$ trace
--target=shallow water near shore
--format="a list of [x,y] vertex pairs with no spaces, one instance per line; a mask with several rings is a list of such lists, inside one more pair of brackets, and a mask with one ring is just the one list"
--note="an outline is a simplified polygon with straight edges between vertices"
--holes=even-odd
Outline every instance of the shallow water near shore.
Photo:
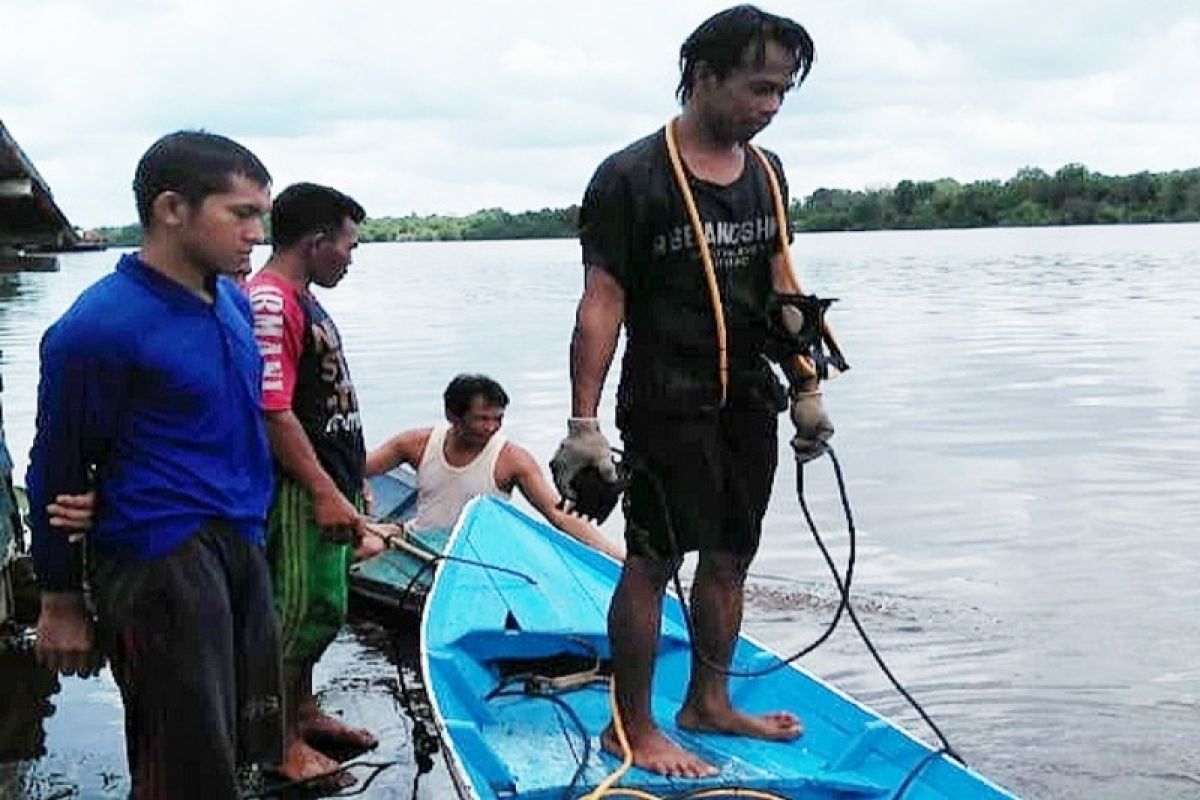
[[[825,389],[859,536],[854,593],[859,616],[891,668],[972,766],[1024,797],[1054,800],[1200,797],[1200,556],[1194,542],[1200,514],[1200,225],[1146,226],[799,235],[793,250],[805,288],[839,298],[830,315],[854,369]],[[441,416],[441,391],[457,371],[487,371],[512,395],[505,430],[545,464],[562,435],[568,409],[567,348],[582,274],[574,241],[363,245],[341,287],[319,294],[340,327],[360,398],[368,446],[403,428],[433,422]],[[0,662],[6,720],[28,719],[12,743],[0,742],[0,798],[120,798],[127,792],[119,696],[109,677],[45,681],[16,658]],[[821,633],[838,599],[794,497],[794,467],[784,454],[747,596],[746,630],[783,653],[798,649]],[[381,734],[382,747],[363,761],[396,761],[373,781],[364,797],[413,797],[412,723],[398,698],[413,642],[365,622],[345,632],[318,667],[317,680],[327,707]],[[39,336],[85,286],[111,269],[116,252],[66,255],[58,273],[0,275],[0,320],[6,432],[21,478],[32,434]],[[918,715],[892,690],[848,625],[800,663],[932,742]],[[828,458],[806,467],[806,497],[836,561],[846,561],[845,522]],[[454,796],[439,758],[417,783],[417,798]],[[603,414],[614,443],[610,385]],[[19,691],[40,700],[24,706],[14,702]],[[603,529],[620,536],[615,517]]]

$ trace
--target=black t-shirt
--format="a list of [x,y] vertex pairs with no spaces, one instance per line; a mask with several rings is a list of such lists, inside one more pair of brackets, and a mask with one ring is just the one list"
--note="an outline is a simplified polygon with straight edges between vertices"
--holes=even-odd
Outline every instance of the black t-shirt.
[[[624,289],[627,340],[618,395],[619,418],[634,413],[689,415],[716,409],[721,404],[717,328],[698,246],[669,158],[663,129],[605,159],[587,187],[580,213],[580,233],[584,263],[605,268]],[[724,310],[730,371],[727,403],[731,406],[778,410],[781,386],[762,355],[766,334],[766,309],[771,286],[770,258],[780,250],[778,224],[769,183],[760,161],[747,151],[742,175],[730,185],[720,186],[689,175],[689,182],[710,249]],[[766,154],[776,173],[787,206],[787,188],[777,156]]]
[[303,292],[300,296],[305,318],[305,340],[303,352],[297,371],[293,410],[305,430],[322,466],[347,498],[353,498],[361,492],[365,475],[365,446],[356,394],[345,359],[340,335],[332,319],[312,295]]

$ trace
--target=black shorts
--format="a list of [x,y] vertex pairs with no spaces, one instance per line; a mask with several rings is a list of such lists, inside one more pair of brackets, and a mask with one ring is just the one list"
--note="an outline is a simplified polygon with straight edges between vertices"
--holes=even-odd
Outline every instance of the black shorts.
[[669,560],[691,551],[727,551],[749,559],[757,551],[777,463],[777,414],[759,409],[745,410],[727,408],[706,416],[671,418],[627,415],[621,420],[626,462],[631,471],[629,487],[625,495],[626,541],[629,553]]
[[209,523],[165,557],[137,564],[96,556],[92,576],[101,644],[110,660],[124,703],[127,756],[133,785],[131,798],[238,798],[243,771],[273,767],[281,761],[283,740],[278,635],[265,556],[242,536],[221,523]]

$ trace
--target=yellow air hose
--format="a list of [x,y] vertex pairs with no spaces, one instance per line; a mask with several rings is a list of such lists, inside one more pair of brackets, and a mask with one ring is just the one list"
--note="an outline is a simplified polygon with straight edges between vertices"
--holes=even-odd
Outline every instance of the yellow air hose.
[[[699,251],[715,321],[718,352],[718,364],[722,407],[727,399],[729,378],[727,330],[721,297],[711,252],[679,152],[675,132],[676,118],[665,126],[665,136],[668,153],[676,183],[682,196]],[[800,295],[801,290],[793,268],[788,233],[790,228],[780,185],[774,169],[762,151],[756,145],[748,144],[748,149],[761,164],[770,187],[780,243],[780,251],[784,260],[786,291]],[[816,377],[816,371],[810,359],[798,355],[793,362],[801,374],[807,377]],[[822,333],[831,347],[840,352],[830,328],[825,324]]]
[[772,166],[761,149],[753,144],[747,144],[748,148],[761,165],[766,175],[771,191],[774,210],[777,220],[777,230],[780,243],[780,250],[786,266],[785,278],[788,284],[787,288],[789,292],[796,294],[801,293],[798,281],[795,276],[790,251],[790,242],[788,238],[789,224],[778,179]]
[[720,399],[721,407],[727,400],[729,372],[728,361],[727,333],[722,303],[711,252],[678,150],[674,130],[677,119],[673,119],[665,127],[665,135],[668,153],[676,181],[683,198],[703,265],[715,322],[719,361]]
[[[602,798],[615,796],[619,793],[625,795],[629,792],[635,792],[639,790],[615,789],[611,788],[633,766],[633,755],[623,723],[616,694],[616,682],[614,678],[609,681],[610,691],[610,704],[613,717],[612,724],[620,746],[622,755],[622,762],[617,769],[611,773],[591,792],[584,796],[581,800],[598,800]],[[659,800],[655,796],[644,793],[638,792],[637,796],[650,800]]]
[[[789,292],[795,294],[803,294],[796,277],[791,256],[788,235],[788,220],[777,175],[762,150],[753,144],[747,144],[748,148],[760,163],[767,177],[771,191],[780,242],[780,250],[786,267],[784,278]],[[829,325],[823,322],[821,334],[833,352],[840,353],[840,348]],[[807,377],[816,377],[816,371],[810,360],[802,356],[796,356],[795,363]]]
[[[622,763],[593,790],[578,800],[600,800],[611,797],[632,797],[641,800],[667,800],[667,798],[637,789],[613,786],[633,767],[633,754],[624,726],[616,696],[616,678],[610,680],[610,702],[613,719],[613,726],[622,752]],[[704,798],[749,798],[753,800],[788,800],[781,795],[745,788],[730,787],[703,790],[687,795],[688,800],[700,800]]]

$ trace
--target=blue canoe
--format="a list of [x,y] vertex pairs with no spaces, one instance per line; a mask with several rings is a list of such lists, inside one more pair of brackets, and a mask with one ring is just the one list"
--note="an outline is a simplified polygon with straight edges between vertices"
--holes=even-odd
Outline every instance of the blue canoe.
[[[419,615],[432,580],[433,572],[427,559],[401,549],[390,549],[370,559],[351,565],[349,573],[349,588],[351,595],[386,611]],[[416,510],[417,490],[415,473],[407,467],[401,467],[387,473],[369,478],[374,501],[373,516],[380,521],[402,523],[412,518]],[[444,550],[450,531],[432,530],[412,534],[406,539],[409,545],[430,555],[440,554]]]
[[[600,751],[598,737],[611,716],[607,683],[584,682],[590,666],[608,672],[606,613],[620,568],[616,562],[494,498],[477,498],[466,508],[446,547],[451,560],[441,562],[425,605],[421,626],[423,675],[448,765],[463,798],[579,799],[619,767],[618,760]],[[658,797],[682,797],[706,789],[725,789],[705,796],[737,797],[736,788],[793,799],[998,800],[1015,796],[934,750],[899,727],[802,669],[787,667],[757,678],[731,680],[731,693],[738,706],[757,713],[785,707],[802,715],[807,732],[794,742],[780,743],[682,731],[673,725],[690,670],[690,648],[679,602],[668,596],[653,693],[654,712],[665,732],[722,770],[713,779],[672,779],[632,768],[616,785]],[[749,671],[775,663],[777,656],[745,636],[735,648],[734,669]],[[571,682],[582,675],[583,686],[560,690],[553,679]]]

